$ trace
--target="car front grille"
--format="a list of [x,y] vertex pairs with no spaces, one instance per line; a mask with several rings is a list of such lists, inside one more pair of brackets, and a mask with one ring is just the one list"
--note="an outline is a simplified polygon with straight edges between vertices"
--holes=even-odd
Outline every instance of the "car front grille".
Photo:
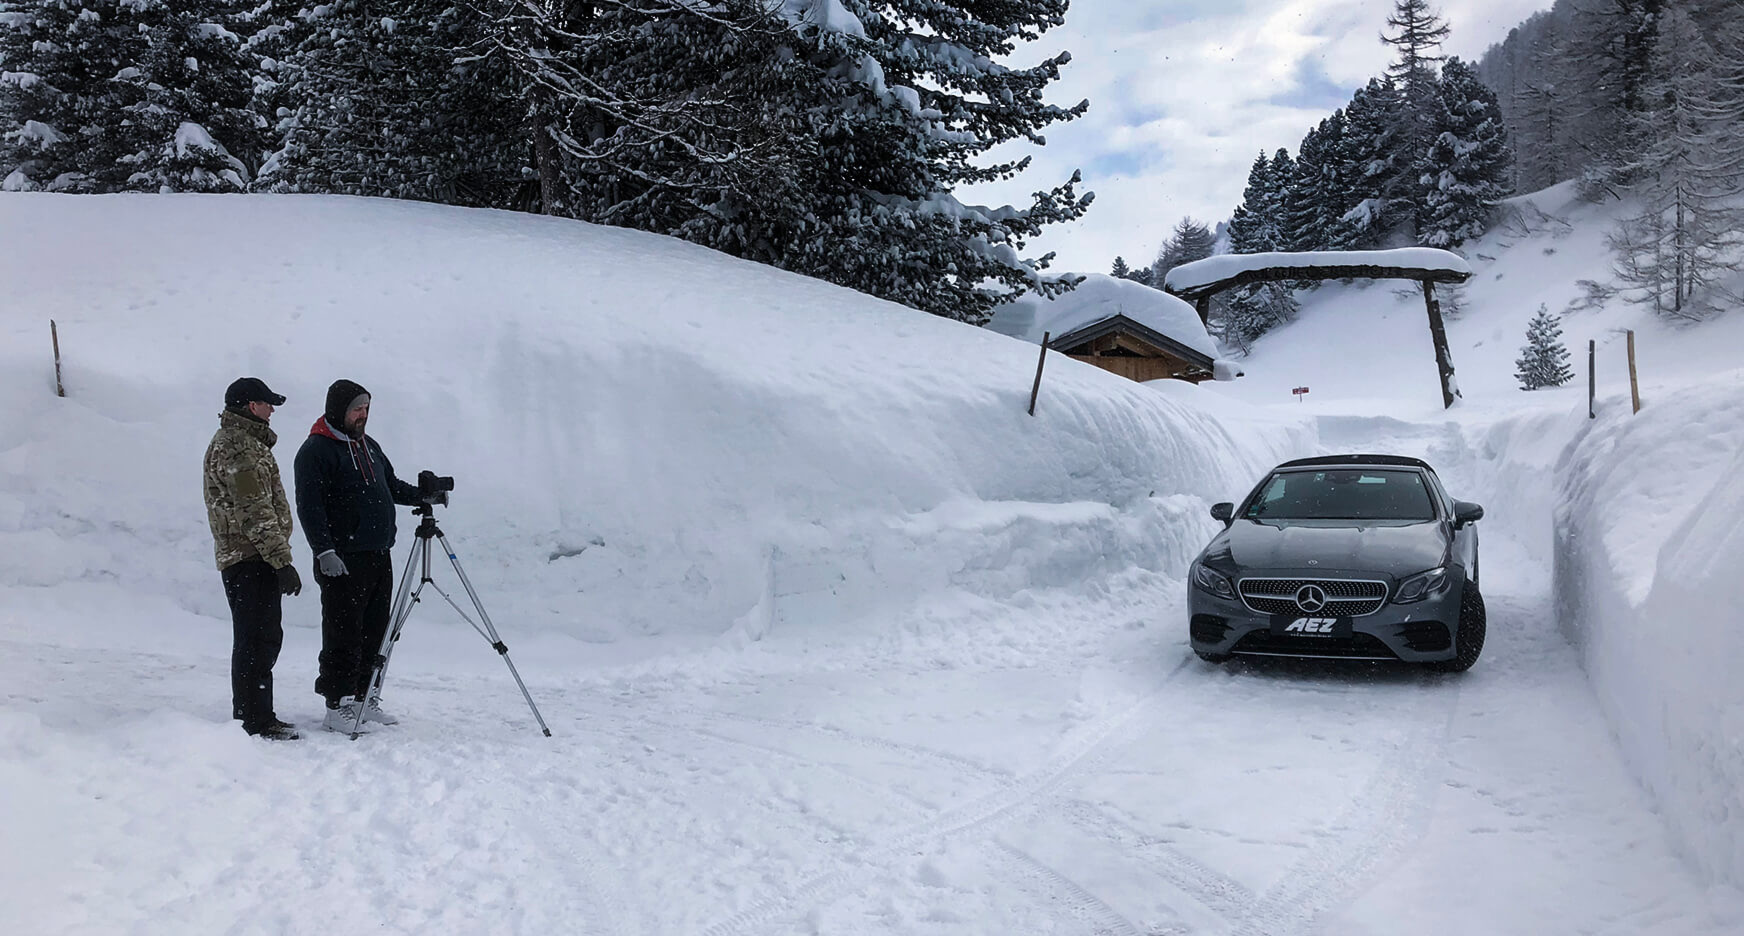
[[1397,661],[1398,657],[1377,637],[1364,633],[1357,633],[1348,638],[1309,637],[1273,634],[1266,630],[1256,630],[1243,637],[1231,649],[1231,653],[1247,655],[1332,658]]
[[1375,580],[1329,579],[1244,578],[1237,584],[1243,601],[1253,611],[1263,614],[1297,614],[1308,613],[1298,605],[1295,596],[1303,586],[1313,584],[1324,590],[1329,600],[1327,606],[1311,613],[1328,617],[1359,617],[1375,613],[1384,604],[1389,588],[1387,582]]

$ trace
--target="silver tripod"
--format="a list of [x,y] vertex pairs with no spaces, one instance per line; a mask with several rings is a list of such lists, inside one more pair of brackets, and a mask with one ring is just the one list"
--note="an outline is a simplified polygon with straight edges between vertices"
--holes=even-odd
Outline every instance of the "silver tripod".
[[[515,680],[545,736],[551,735],[497,632],[478,598],[448,541],[434,520],[433,504],[427,502],[414,507],[413,513],[423,518],[416,530],[413,546],[396,593],[389,627],[374,659],[367,693],[359,702],[351,734],[353,740],[359,737],[364,713],[370,701],[378,699],[392,651],[413,608],[419,603],[425,586],[429,586],[446,600],[501,656]],[[439,539],[443,553],[448,556],[479,618],[478,623],[434,582],[431,576],[431,542]],[[418,577],[417,585],[413,585],[414,572]]]

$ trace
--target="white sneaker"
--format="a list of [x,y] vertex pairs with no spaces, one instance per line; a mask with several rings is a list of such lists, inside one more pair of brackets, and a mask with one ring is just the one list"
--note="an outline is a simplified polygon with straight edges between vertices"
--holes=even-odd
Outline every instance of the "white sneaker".
[[399,723],[398,718],[386,712],[380,707],[379,698],[371,696],[364,708],[363,715],[365,722],[374,722],[386,725],[395,725]]
[[354,697],[346,696],[341,699],[338,707],[326,709],[322,727],[330,731],[349,733],[359,726],[358,716],[360,707]]

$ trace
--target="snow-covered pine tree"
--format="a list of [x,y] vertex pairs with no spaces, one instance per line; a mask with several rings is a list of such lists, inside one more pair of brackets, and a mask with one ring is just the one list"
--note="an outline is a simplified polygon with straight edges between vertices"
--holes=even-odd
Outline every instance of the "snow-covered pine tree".
[[1632,136],[1651,141],[1645,150],[1619,168],[1623,175],[1641,180],[1633,188],[1643,210],[1624,220],[1610,238],[1618,271],[1632,301],[1649,304],[1662,315],[1696,320],[1710,315],[1722,274],[1744,267],[1739,255],[1744,244],[1736,198],[1744,193],[1744,158],[1738,147],[1744,140],[1739,118],[1744,118],[1744,62],[1727,63],[1686,12],[1675,7],[1667,14],[1658,34],[1653,62],[1654,74],[1646,87],[1648,110],[1633,118]]
[[133,168],[125,187],[135,190],[172,192],[243,192],[264,157],[269,138],[266,120],[250,108],[257,62],[233,28],[247,5],[237,0],[190,0],[143,3],[136,0],[130,5],[149,44],[137,64],[114,79],[132,87],[136,96],[118,130],[130,152],[121,159]]
[[528,148],[512,74],[498,60],[484,56],[488,21],[474,5],[448,0],[337,0],[303,9],[285,22],[260,27],[285,51],[267,74],[274,84],[264,101],[284,110],[276,116],[277,145],[257,187],[268,190],[324,192],[419,199],[474,206],[511,207],[520,188]]
[[131,170],[118,161],[125,152],[117,133],[127,105],[135,102],[130,88],[111,79],[141,58],[147,42],[118,2],[46,3],[35,0],[0,0],[0,187],[10,190],[45,190],[67,192],[104,192],[120,190]]
[[1517,377],[1524,391],[1564,385],[1575,376],[1569,362],[1570,354],[1562,339],[1560,319],[1551,313],[1546,305],[1542,305],[1528,325],[1527,342],[1517,360]]
[[[1251,169],[1243,200],[1229,226],[1232,253],[1259,253],[1290,249],[1282,244],[1283,233],[1281,223],[1285,190],[1296,176],[1296,162],[1285,149],[1279,149],[1269,161],[1262,153]],[[1298,307],[1293,294],[1286,284],[1260,284],[1240,287],[1224,294],[1224,300],[1213,304],[1210,320],[1211,330],[1221,340],[1246,352],[1254,340],[1276,326],[1294,318]]]
[[1435,139],[1416,165],[1422,190],[1418,242],[1429,246],[1451,248],[1483,233],[1488,228],[1494,207],[1512,193],[1508,181],[1512,153],[1495,93],[1479,82],[1473,69],[1457,58],[1451,58],[1443,65]]
[[579,217],[671,234],[961,320],[983,322],[997,303],[1028,288],[1054,295],[1072,283],[1042,275],[1052,256],[1023,260],[1019,251],[1047,225],[1079,217],[1090,202],[1073,190],[1078,177],[1039,194],[1028,208],[995,211],[960,203],[952,193],[960,186],[1014,176],[1028,166],[1028,158],[979,166],[975,160],[995,145],[1020,138],[1040,145],[1043,127],[1083,114],[1087,101],[1066,109],[1047,104],[1041,95],[1070,57],[1063,53],[1026,69],[997,63],[1064,17],[1066,0],[1031,0],[975,5],[917,0],[795,0],[776,5],[753,0],[728,0],[706,7],[680,0],[634,0],[592,5],[516,0],[496,33],[497,52],[519,71],[539,124],[552,134],[567,212]]
[[1395,160],[1399,150],[1401,99],[1391,79],[1371,79],[1366,87],[1358,90],[1345,110],[1346,126],[1339,158],[1348,192],[1348,203],[1331,240],[1341,249],[1365,249],[1379,246],[1385,235],[1401,221],[1401,205],[1392,201],[1388,195],[1395,190],[1398,173]]
[[1110,276],[1121,279],[1126,279],[1130,278],[1132,270],[1122,256],[1117,256],[1113,263]]
[[1269,188],[1271,178],[1270,163],[1265,153],[1261,152],[1250,169],[1242,201],[1234,210],[1228,228],[1232,253],[1252,253],[1270,250],[1275,240],[1268,232],[1271,223],[1273,205]]
[[1183,217],[1176,225],[1160,250],[1150,270],[1152,283],[1163,284],[1169,271],[1178,266],[1210,257],[1215,247],[1216,238],[1209,226],[1190,217]]
[[1396,56],[1388,71],[1399,90],[1401,101],[1402,132],[1398,134],[1392,162],[1398,170],[1388,194],[1389,198],[1411,206],[1409,216],[1416,232],[1421,210],[1416,174],[1411,171],[1433,140],[1433,129],[1438,109],[1438,66],[1444,59],[1439,53],[1441,42],[1451,33],[1447,22],[1424,0],[1394,0],[1394,10],[1387,20],[1388,31],[1381,35],[1382,42],[1395,48]]
[[266,141],[261,121],[249,106],[254,61],[230,27],[244,11],[237,0],[84,0],[80,3],[41,2],[0,4],[0,47],[6,78],[0,82],[0,121],[10,125],[0,146],[0,168],[12,187],[77,192],[152,191],[242,191]]

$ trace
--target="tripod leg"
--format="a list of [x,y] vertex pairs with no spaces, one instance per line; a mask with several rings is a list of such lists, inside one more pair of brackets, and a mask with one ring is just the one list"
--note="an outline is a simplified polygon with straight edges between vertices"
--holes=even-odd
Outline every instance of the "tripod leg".
[[551,733],[512,661],[508,654],[508,649],[499,636],[463,569],[455,553],[444,535],[438,534],[443,550],[450,560],[464,589],[480,617],[486,637],[505,662],[544,735],[550,737]]
[[[353,741],[360,735],[363,716],[370,700],[377,697],[385,680],[385,671],[402,629],[412,610],[420,600],[423,585],[429,581],[429,567],[428,540],[416,537],[396,593],[388,627],[376,654],[372,659],[370,676],[365,694],[356,700],[358,707],[351,734]],[[413,585],[414,576],[420,576],[417,585]]]

